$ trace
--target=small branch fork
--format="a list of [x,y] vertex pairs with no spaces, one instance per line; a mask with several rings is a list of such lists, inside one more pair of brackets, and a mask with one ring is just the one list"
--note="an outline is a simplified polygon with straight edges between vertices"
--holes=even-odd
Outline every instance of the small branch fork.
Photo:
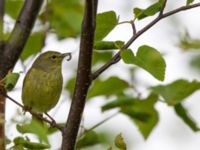
[[[121,50],[126,49],[139,37],[148,30],[161,20],[165,18],[173,15],[182,11],[188,10],[193,8],[200,7],[200,2],[198,3],[193,4],[185,6],[180,7],[171,11],[164,13],[164,10],[166,6],[167,0],[165,0],[163,4],[163,6],[158,16],[148,24],[140,30],[138,31],[136,31],[135,26],[132,22],[131,24],[133,29],[133,35],[128,41],[121,49]],[[121,59],[120,54],[120,50],[118,53],[114,55],[112,59],[97,70],[91,74],[91,79],[94,80],[102,73],[111,66],[116,63],[120,61]]]
[[[87,92],[92,80],[94,80],[102,73],[111,66],[116,63],[120,61],[120,52],[113,56],[113,58],[93,73],[91,73],[91,61],[93,44],[94,36],[95,24],[95,20],[97,5],[98,0],[86,0],[86,6],[84,19],[83,24],[83,28],[81,40],[81,44],[80,48],[81,50],[79,58],[79,64],[77,77],[76,86],[69,115],[68,120],[65,127],[63,128],[57,124],[53,118],[46,113],[45,113],[50,119],[45,118],[29,109],[27,109],[21,104],[0,90],[0,94],[9,99],[17,105],[39,119],[48,123],[52,126],[60,130],[63,134],[62,149],[73,150],[74,148],[78,131],[82,114],[84,108]],[[8,54],[14,53],[14,58],[10,58],[7,60],[12,60],[7,66],[4,70],[0,71],[0,77],[4,77],[8,70],[13,67],[29,35],[34,23],[34,21],[41,6],[43,1],[35,0],[26,0],[24,8],[23,7],[24,12],[22,12],[16,24],[13,32],[6,44],[1,58],[11,55]],[[121,50],[126,49],[139,37],[148,30],[161,20],[165,18],[180,12],[183,11],[198,7],[200,7],[200,2],[198,3],[180,7],[171,11],[164,13],[165,5],[166,7],[167,0],[164,0],[163,7],[157,17],[144,27],[141,30],[137,31],[134,22],[134,20],[130,22],[133,30],[133,35],[121,49]],[[116,115],[117,113],[112,116],[108,118],[97,124],[85,132],[90,131]],[[25,13],[28,8],[33,8],[33,16],[29,17],[26,17],[32,15]],[[16,37],[19,33],[24,37],[19,41],[15,41]],[[27,23],[28,28],[25,29],[20,26]],[[4,64],[5,60],[0,63],[0,67]],[[34,7],[30,7],[33,5]]]
[[6,93],[1,91],[1,92],[0,94],[4,96],[10,100],[23,109],[23,110],[28,112],[33,116],[37,118],[42,121],[46,122],[51,125],[51,126],[56,128],[60,130],[61,132],[63,131],[62,127],[58,125],[55,121],[49,114],[45,113],[45,115],[51,120],[49,120],[46,118],[42,116],[42,115],[32,111],[32,110],[27,108],[15,100],[11,97],[6,94]]
[[[5,15],[4,9],[5,7],[5,0],[0,0],[0,80],[4,78],[10,69],[11,71],[18,59],[29,36],[34,25],[34,23],[38,15],[40,9],[43,3],[43,0],[25,0],[23,6],[17,19],[14,27],[8,39],[9,40],[4,41],[3,34],[3,18]],[[0,149],[3,150],[5,149],[5,132],[4,128],[5,118],[5,97],[1,95],[0,96],[0,145]],[[2,86],[0,86],[0,93],[1,91]]]

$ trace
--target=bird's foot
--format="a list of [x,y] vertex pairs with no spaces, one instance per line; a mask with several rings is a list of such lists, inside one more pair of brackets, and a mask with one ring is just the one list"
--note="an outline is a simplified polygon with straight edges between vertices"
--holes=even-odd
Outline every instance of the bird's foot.
[[23,109],[23,111],[24,115],[27,111],[31,111],[32,109],[32,108],[28,106],[24,106]]
[[51,121],[51,125],[50,123],[51,127],[55,127],[56,126],[56,122],[46,111],[45,114]]

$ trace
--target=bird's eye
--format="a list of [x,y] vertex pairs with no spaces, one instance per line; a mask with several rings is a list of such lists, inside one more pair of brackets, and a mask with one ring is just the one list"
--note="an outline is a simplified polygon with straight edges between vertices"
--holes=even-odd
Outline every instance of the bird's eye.
[[57,57],[54,55],[53,54],[52,59],[55,59]]

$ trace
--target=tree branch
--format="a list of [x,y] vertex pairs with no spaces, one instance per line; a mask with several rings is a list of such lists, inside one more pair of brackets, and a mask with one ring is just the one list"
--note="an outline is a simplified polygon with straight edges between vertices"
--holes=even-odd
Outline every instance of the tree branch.
[[63,133],[62,150],[74,150],[77,136],[85,104],[86,97],[88,90],[89,87],[91,83],[91,70],[92,56],[94,37],[96,18],[97,6],[98,0],[85,0],[85,7],[84,16],[82,24],[82,31],[81,36],[80,51],[79,58],[77,75],[74,94],[73,93],[73,98],[69,113],[67,122]]
[[51,125],[51,126],[56,128],[61,131],[62,131],[63,128],[56,123],[55,121],[49,114],[45,113],[47,117],[49,117],[50,120],[49,120],[41,115],[35,112],[34,112],[30,109],[26,109],[23,105],[19,103],[11,97],[6,94],[5,96],[3,93],[0,93],[2,95],[6,97],[14,103],[20,107],[24,110],[28,112],[33,116],[42,121],[46,122]]
[[0,42],[3,38],[3,29],[4,15],[4,10],[5,4],[5,0],[0,0]]
[[[180,12],[183,11],[198,7],[200,7],[200,3],[193,4],[191,5],[183,6],[173,10],[166,13],[163,13],[163,11],[165,7],[167,1],[165,1],[163,8],[161,11],[161,13],[159,13],[158,17],[157,17],[152,21],[144,27],[131,37],[127,43],[121,48],[121,50],[126,49],[139,37],[148,30],[161,20],[165,18]],[[121,60],[120,56],[120,52],[118,52],[118,53],[114,55],[112,59],[97,70],[93,73],[91,78],[94,80],[102,73],[111,66],[116,63],[120,61]]]
[[[22,9],[16,21],[15,26],[8,40],[9,41],[4,42],[0,41],[0,80],[4,78],[8,72],[8,71],[12,69],[20,56],[20,55],[33,27],[34,23],[39,12],[41,6],[43,2],[43,0],[26,0]],[[4,133],[5,113],[5,96],[0,95],[0,145],[0,149],[3,150],[5,149],[5,137]],[[0,0],[0,3],[1,17],[3,13],[4,15],[4,8],[2,4],[4,3],[4,0]],[[0,86],[0,91],[1,91],[5,90],[3,88],[5,87]]]
[[[5,134],[4,131],[5,133],[4,129],[5,131],[4,125],[5,117],[4,108],[5,110],[4,104],[0,104],[0,121],[1,119],[0,126],[0,149],[4,150],[5,148]],[[2,51],[4,46],[3,37],[3,26],[4,10],[4,6],[5,2],[4,0],[0,0],[0,55],[3,53],[1,53]],[[5,98],[4,97],[0,95],[0,102],[4,102],[5,100]],[[0,91],[5,90],[1,88],[1,87],[0,85]],[[1,66],[0,69],[1,71]]]
[[162,7],[160,11],[159,15],[163,15],[163,13],[167,3],[167,0],[164,0]]
[[5,45],[1,56],[0,57],[0,69],[1,67],[0,74],[0,78],[3,78],[7,73],[7,72],[13,68],[20,55],[29,36],[32,29],[37,16],[39,12],[41,6],[43,2],[43,0],[26,0],[22,9],[19,16],[16,21],[15,26],[8,40]]

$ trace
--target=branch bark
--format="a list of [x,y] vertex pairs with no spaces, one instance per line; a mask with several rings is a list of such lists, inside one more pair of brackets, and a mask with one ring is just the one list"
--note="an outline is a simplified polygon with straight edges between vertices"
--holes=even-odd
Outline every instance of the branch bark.
[[[0,103],[0,149],[4,150],[5,148],[5,141],[4,143],[5,139],[4,131],[5,115],[4,104],[2,104]],[[4,0],[0,0],[0,56],[4,45],[3,44],[3,26],[4,10],[4,2],[5,2]],[[4,98],[1,94],[0,97],[0,102],[6,102],[5,101],[5,96]],[[4,91],[4,89],[0,87],[0,91]]]
[[11,97],[6,94],[5,91],[3,94],[3,91],[0,91],[0,95],[3,96],[4,96],[20,107],[26,112],[28,112],[33,116],[38,119],[47,123],[50,125],[52,126],[50,127],[54,127],[61,131],[63,130],[62,126],[58,125],[54,119],[47,113],[44,114],[50,119],[45,118],[44,116],[39,114],[35,112],[30,109],[26,109],[23,105],[18,102]]
[[[148,30],[156,24],[161,20],[165,18],[173,15],[182,11],[188,10],[193,8],[200,7],[200,3],[196,3],[191,5],[183,6],[173,10],[166,13],[163,13],[165,6],[167,1],[165,1],[163,9],[162,9],[160,14],[152,21],[144,27],[131,37],[127,43],[121,48],[121,50],[126,49],[139,37]],[[115,64],[121,60],[120,56],[120,52],[119,52],[113,56],[113,57],[110,61],[106,63],[92,74],[92,80],[94,80],[101,74],[110,67],[114,64]]]
[[[39,12],[41,6],[43,2],[43,0],[26,0],[22,9],[16,21],[15,26],[8,40],[2,43],[1,41],[0,46],[0,80],[4,78],[9,70],[13,70],[12,69],[20,56],[20,55],[29,36],[32,29],[37,16]],[[5,149],[5,135],[4,131],[5,115],[5,96],[0,95],[0,149],[3,150]],[[3,87],[0,87],[0,91],[4,91]],[[0,0],[0,1],[2,5],[4,1]],[[3,8],[3,6],[1,5],[2,8]],[[3,9],[2,9],[1,14],[2,12]]]
[[15,26],[8,40],[9,41],[6,41],[2,54],[0,57],[0,78],[3,78],[7,73],[7,72],[13,68],[20,55],[27,40],[33,27],[34,23],[39,12],[41,6],[43,2],[43,0],[26,0],[22,9],[19,16],[16,21]]
[[4,13],[5,1],[4,0],[0,0],[0,42],[2,40],[3,36],[3,23]]
[[89,87],[91,83],[91,70],[92,56],[94,37],[95,28],[96,20],[97,6],[98,0],[86,0],[85,3],[85,7],[84,16],[82,24],[82,30],[81,37],[80,50],[78,66],[77,78],[76,79],[75,89],[71,106],[66,125],[63,131],[63,133],[62,150],[74,150],[77,136],[85,104],[86,97],[88,90]]

